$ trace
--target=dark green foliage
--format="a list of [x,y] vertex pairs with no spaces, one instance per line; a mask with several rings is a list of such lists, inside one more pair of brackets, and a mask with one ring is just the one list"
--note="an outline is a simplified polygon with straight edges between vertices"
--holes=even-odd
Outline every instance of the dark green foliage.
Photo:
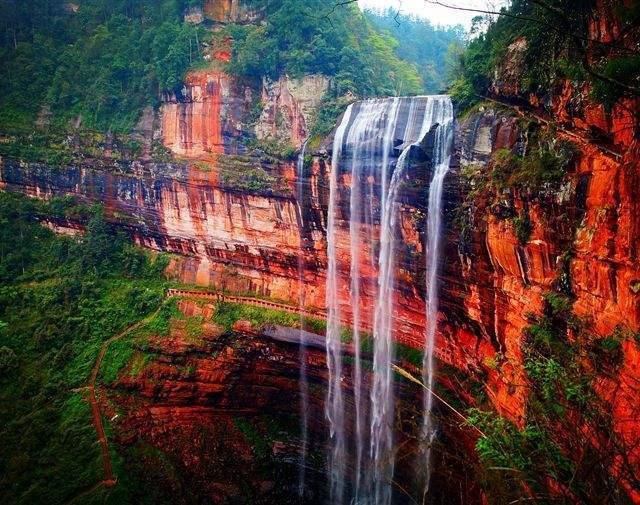
[[[598,69],[598,72],[607,78],[632,86],[640,87],[640,56],[636,54],[608,58]],[[607,108],[611,108],[619,99],[625,96],[625,90],[620,86],[613,85],[609,80],[601,79],[593,79],[592,97],[597,101],[604,104]]]
[[271,446],[273,442],[267,435],[264,435],[257,430],[250,420],[240,417],[236,417],[234,420],[234,425],[244,436],[253,449],[254,455],[259,460],[263,460],[267,458],[271,455]]
[[182,22],[182,15],[186,2],[179,0],[142,0],[134,2],[127,0],[88,0],[80,2],[76,11],[69,2],[58,0],[35,0],[27,2],[0,2],[0,20],[5,28],[0,39],[0,64],[4,71],[0,86],[0,121],[5,131],[30,129],[41,105],[50,105],[56,123],[80,115],[85,126],[106,131],[128,131],[133,127],[143,107],[155,104],[162,90],[171,90],[178,86],[187,68],[199,60],[199,51],[196,32],[200,29]]
[[0,349],[0,381],[4,379],[10,378],[11,374],[18,366],[18,359],[15,352],[10,348],[6,346],[2,346]]
[[533,226],[529,218],[528,212],[523,210],[520,215],[513,219],[513,224],[516,236],[518,240],[521,245],[526,245],[529,241],[533,230]]
[[[71,147],[60,142],[53,136],[37,132],[29,132],[31,133],[7,137],[4,142],[0,143],[0,155],[18,159],[28,162],[41,162],[53,166],[58,166],[68,164],[72,161],[72,151]],[[15,125],[8,119],[3,125],[8,126]]]
[[[509,16],[500,16],[496,21],[490,22],[487,30],[471,41],[461,59],[458,77],[450,92],[462,110],[469,108],[489,93],[489,87],[496,71],[500,72],[510,65],[511,77],[515,81],[508,84],[518,86],[521,96],[526,98],[529,93],[546,94],[558,78],[567,78],[581,83],[587,81],[592,85],[592,98],[610,107],[622,96],[637,96],[640,88],[640,61],[633,46],[622,40],[604,44],[588,41],[592,34],[588,25],[601,16],[602,12],[596,12],[596,0],[551,0],[544,2],[532,2],[525,0],[515,0],[505,9]],[[637,5],[623,6],[620,1],[615,9],[620,23],[620,33],[632,34],[636,30],[639,16]],[[520,38],[526,39],[526,47],[522,53],[516,56],[508,47]],[[478,22],[487,22],[482,18],[478,18]],[[600,63],[596,64],[588,63],[595,60]]]
[[234,38],[233,57],[227,69],[232,73],[255,80],[264,77],[275,79],[286,73],[294,77],[300,77],[305,74],[321,74],[335,77],[339,96],[350,91],[360,96],[414,94],[422,90],[421,80],[415,67],[397,57],[395,50],[397,43],[394,39],[375,30],[355,4],[345,5],[332,12],[330,18],[324,16],[332,7],[322,0],[285,0],[278,2],[255,0],[248,4],[264,9],[265,22],[257,26],[231,26],[226,29]]
[[451,68],[456,64],[455,59],[462,50],[465,34],[462,26],[449,27],[435,26],[425,19],[401,14],[394,10],[389,9],[383,12],[366,11],[365,15],[377,28],[389,34],[399,42],[396,51],[398,57],[416,65],[423,82],[423,92],[432,94],[441,92],[448,87]]
[[260,167],[256,167],[239,171],[231,167],[220,170],[220,181],[223,187],[230,190],[264,194],[270,194],[282,189],[280,180],[270,174]]
[[615,335],[595,340],[591,348],[591,358],[596,367],[600,370],[605,369],[609,366],[616,367],[620,366],[624,358],[621,340]]
[[570,163],[574,158],[576,150],[571,142],[549,138],[542,136],[526,156],[522,157],[521,164],[512,176],[512,184],[527,187],[540,187],[546,184],[553,186],[563,181]]
[[[316,116],[311,133],[312,139],[308,147],[312,151],[318,148],[317,142],[329,133],[335,126],[340,116],[345,110],[350,101],[349,97],[344,97],[336,96],[335,89],[324,97]],[[316,142],[312,141],[316,138]]]
[[249,148],[258,150],[271,157],[282,160],[292,160],[296,158],[296,150],[290,143],[285,140],[280,140],[270,137],[259,140],[252,140],[246,143]]
[[[602,338],[591,335],[585,322],[579,321],[572,311],[573,300],[561,292],[550,292],[545,297],[543,315],[530,317],[531,324],[527,330],[523,347],[524,365],[528,381],[528,396],[525,427],[520,429],[493,413],[473,409],[469,411],[469,422],[486,433],[479,439],[476,447],[482,462],[483,485],[494,502],[508,502],[522,496],[524,485],[538,493],[547,493],[548,477],[565,486],[580,503],[607,503],[610,496],[617,496],[613,503],[627,503],[618,482],[610,480],[607,474],[597,468],[608,468],[618,453],[625,454],[624,442],[611,432],[610,407],[596,392],[594,385],[599,373],[611,371],[611,367],[619,366],[623,358],[622,341],[633,336],[621,329],[608,337]],[[584,432],[613,439],[610,446],[593,448],[584,438]],[[623,465],[626,478],[633,478],[634,467]],[[574,452],[575,446],[581,448],[579,455]]]
[[[549,438],[548,434],[535,425],[531,424],[520,429],[502,417],[490,412],[486,412],[476,409],[471,409],[468,413],[468,422],[484,432],[486,436],[479,438],[476,445],[476,450],[486,466],[513,472],[521,472],[531,475],[547,474],[557,478],[561,476],[570,476],[571,463],[562,453],[560,447]],[[521,477],[516,474],[516,478]]]
[[524,156],[520,156],[507,149],[498,149],[493,156],[490,177],[491,185],[498,191],[509,189],[518,189],[527,191],[531,193],[539,193],[547,188],[557,190],[563,182],[573,160],[576,152],[574,145],[568,141],[552,139],[551,133],[545,133],[530,139],[528,150]]
[[[92,486],[102,478],[102,466],[89,407],[80,393],[71,391],[85,384],[102,343],[156,308],[162,300],[164,283],[159,274],[164,261],[153,260],[148,254],[134,248],[111,230],[98,208],[88,209],[75,205],[70,198],[58,198],[44,202],[0,191],[0,318],[4,323],[0,329],[0,355],[2,383],[0,390],[0,422],[3,428],[0,438],[0,500],[4,503],[66,503],[83,489]],[[57,236],[37,222],[46,215],[62,217],[66,215],[79,216],[91,224],[81,238]]]

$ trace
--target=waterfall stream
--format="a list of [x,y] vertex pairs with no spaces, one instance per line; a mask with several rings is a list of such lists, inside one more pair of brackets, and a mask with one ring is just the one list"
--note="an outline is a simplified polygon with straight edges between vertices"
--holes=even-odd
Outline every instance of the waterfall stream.
[[[299,470],[298,493],[299,497],[303,498],[304,494],[306,475],[306,462],[308,446],[308,410],[309,406],[308,397],[307,356],[307,342],[303,316],[300,317],[299,350],[299,361],[300,365],[299,374],[299,383],[301,402],[301,450]],[[304,245],[304,238],[303,234],[304,226],[303,201],[304,193],[304,166],[308,138],[303,144],[297,160],[296,173],[297,178],[296,191],[296,196],[298,204],[298,222],[300,234],[301,253],[298,258],[298,301],[301,312],[305,309],[304,270],[304,256],[302,252]]]
[[424,394],[423,438],[425,445],[425,484],[424,493],[428,491],[431,474],[431,447],[436,433],[433,424],[431,415],[433,400],[432,390],[433,386],[434,372],[433,354],[437,327],[438,305],[438,274],[441,251],[441,242],[442,199],[444,180],[450,166],[453,137],[453,108],[450,101],[445,101],[441,124],[435,135],[433,151],[433,161],[434,171],[429,190],[426,261],[427,283],[427,309],[426,322],[427,326],[425,348],[423,363],[423,381],[427,388]]
[[[395,263],[400,189],[409,172],[409,155],[436,123],[433,179],[430,196],[427,314],[429,318],[425,348],[425,378],[432,380],[432,359],[437,309],[437,266],[438,242],[440,219],[441,182],[448,168],[448,155],[443,150],[449,139],[453,113],[450,100],[445,96],[375,99],[355,103],[348,107],[335,133],[331,166],[327,229],[327,331],[326,344],[329,384],[325,409],[330,428],[329,478],[331,503],[390,504],[395,463],[394,446],[394,390],[393,371],[395,331],[394,320],[396,267]],[[343,376],[341,320],[350,319],[352,323],[350,336],[354,352],[351,378]],[[361,349],[365,335],[362,328],[372,328],[373,368],[370,382],[362,374]],[[430,418],[431,399],[425,399],[424,433],[432,434]],[[349,413],[346,390],[351,379],[353,386],[353,409]],[[363,289],[376,303],[367,308],[362,297]],[[348,201],[343,195],[345,185],[349,191]],[[435,180],[440,188],[432,195]],[[348,243],[344,235],[346,228],[348,220]]]

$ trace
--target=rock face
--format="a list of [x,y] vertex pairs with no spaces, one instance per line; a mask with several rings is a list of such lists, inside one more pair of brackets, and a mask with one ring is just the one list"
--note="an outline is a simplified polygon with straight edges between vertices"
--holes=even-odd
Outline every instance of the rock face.
[[[446,182],[447,239],[441,276],[440,323],[436,355],[442,364],[483,379],[489,398],[499,412],[522,425],[525,421],[528,390],[522,346],[528,315],[542,312],[544,294],[552,288],[561,268],[563,254],[570,249],[569,276],[576,314],[590,320],[596,336],[607,337],[618,328],[634,333],[640,330],[640,265],[638,261],[638,186],[640,153],[637,140],[620,147],[620,155],[590,139],[578,128],[563,127],[557,134],[576,143],[577,160],[564,187],[543,199],[522,193],[506,196],[497,207],[486,208],[478,200],[468,214],[470,229],[461,230],[456,210],[469,190],[462,175],[470,167],[484,171],[497,149],[521,149],[523,133],[515,114],[489,108],[472,115],[458,126],[456,163]],[[286,162],[264,167],[289,184],[289,191],[263,192],[225,187],[215,167],[230,167],[235,131],[223,126],[197,138],[219,139],[190,145],[194,157],[208,159],[215,170],[205,171],[189,165],[138,163],[106,170],[87,167],[56,169],[3,160],[0,172],[0,186],[40,197],[62,194],[78,195],[83,201],[103,201],[110,219],[129,231],[141,245],[180,254],[172,261],[171,270],[180,280],[281,299],[295,305],[299,301],[298,258],[303,258],[304,294],[308,307],[324,308],[325,231],[329,165],[326,155],[317,157],[305,171],[303,199],[299,202],[293,197],[295,186],[294,168]],[[396,320],[398,341],[419,349],[423,344],[424,312],[424,193],[407,186],[399,231],[408,250],[398,252],[399,269]],[[612,430],[625,445],[619,457],[638,469],[640,454],[633,446],[638,427],[638,343],[630,339],[623,341],[623,364],[613,376],[601,380],[600,394],[612,407]],[[518,240],[511,220],[501,217],[505,210],[517,213],[527,208],[533,232],[525,245]],[[423,189],[430,179],[428,144],[417,156],[415,179]],[[206,97],[199,107],[204,111],[207,93],[217,93],[217,79],[210,85],[194,81],[193,97]],[[177,419],[200,415],[198,408],[186,407],[177,410],[168,409]],[[338,246],[348,251],[346,220],[341,219]],[[165,126],[172,110],[191,107],[187,102],[165,105]],[[232,100],[225,105],[231,111],[245,106]],[[349,193],[349,179],[339,181],[344,195]],[[628,493],[637,501],[631,482],[623,481]],[[611,121],[612,134],[627,122]],[[373,295],[366,285],[362,287],[365,303]],[[245,162],[254,167],[262,163],[258,158]],[[467,398],[465,391],[452,387],[460,397]],[[56,223],[76,230],[74,223]],[[212,154],[213,146],[221,152],[216,159]],[[189,142],[180,141],[187,154]]]
[[[127,167],[128,173],[118,174],[86,168],[53,169],[39,165],[24,166],[5,160],[0,170],[2,187],[42,198],[67,194],[77,196],[82,201],[103,203],[108,216],[131,233],[137,243],[154,249],[177,253],[181,256],[173,261],[171,271],[184,282],[221,287],[238,292],[247,292],[284,300],[295,300],[298,295],[298,259],[302,251],[307,263],[307,276],[310,288],[305,295],[311,307],[324,307],[324,283],[320,280],[322,255],[312,256],[317,244],[310,237],[301,247],[300,214],[295,199],[285,194],[250,194],[222,187],[215,172],[202,171],[195,167],[173,164],[147,165],[138,169]],[[278,173],[288,171],[284,166],[268,167]]]
[[[239,84],[235,79],[220,71],[207,70],[188,73],[181,91],[164,95],[164,102],[161,108],[162,138],[164,146],[178,156],[200,160],[211,160],[222,154],[235,154],[246,151],[245,142],[252,134],[252,128],[258,140],[272,139],[298,149],[309,135],[312,122],[329,83],[325,76],[306,76],[301,79],[291,79],[285,76],[274,82],[264,80],[260,97],[251,87]],[[256,103],[262,109],[254,127],[250,122]],[[225,59],[228,54],[220,50],[216,52],[216,59]]]
[[[215,313],[217,307],[190,300],[179,300],[178,307],[185,316],[203,318],[202,332],[195,337],[186,331],[186,320],[171,320],[169,336],[150,337],[144,346],[147,358],[137,355],[116,382],[101,388],[102,408],[108,415],[119,414],[113,423],[119,449],[128,464],[144,456],[143,468],[130,467],[133,472],[151,472],[147,479],[157,480],[158,493],[180,503],[227,503],[251,499],[252,503],[286,502],[297,493],[300,438],[299,403],[299,331],[282,327],[226,332],[208,321]],[[309,384],[308,423],[309,440],[305,492],[307,503],[323,503],[326,499],[326,475],[323,456],[327,448],[327,429],[324,411],[324,402],[327,373],[322,337],[318,336],[318,345],[308,346],[307,367]],[[438,456],[446,470],[434,473],[433,484],[437,496],[448,503],[480,504],[474,485],[453,486],[451,482],[464,482],[455,462],[465,450],[465,437],[455,433],[455,424],[443,425],[453,441]],[[404,442],[403,463],[399,463],[398,480],[407,489],[411,489],[415,435],[412,431],[413,404],[418,401],[419,390],[405,385],[398,388],[405,407],[401,410],[403,430],[396,435]],[[346,399],[352,409],[353,396]]]
[[[610,432],[620,445],[612,449],[615,461],[605,468],[621,485],[634,503],[640,503],[638,487],[620,468],[627,467],[640,474],[640,449],[635,441],[640,430],[640,348],[636,336],[640,330],[640,150],[637,100],[620,100],[610,112],[590,101],[588,87],[563,80],[544,95],[521,96],[517,69],[527,40],[514,41],[492,88],[495,99],[509,104],[510,110],[489,104],[457,125],[455,165],[445,181],[446,241],[443,253],[437,357],[443,371],[438,380],[470,405],[474,396],[452,378],[455,371],[479,380],[496,410],[522,427],[526,422],[529,382],[524,368],[523,343],[531,315],[542,314],[545,294],[554,288],[561,274],[575,298],[574,313],[587,321],[596,339],[622,333],[622,364],[612,373],[598,378],[597,393],[610,409]],[[174,154],[190,161],[159,164],[149,161],[150,141],[143,160],[120,164],[110,160],[87,160],[84,165],[57,169],[3,158],[0,165],[0,188],[44,198],[69,194],[87,202],[103,202],[109,219],[129,232],[140,245],[177,254],[170,264],[170,273],[181,281],[278,299],[297,306],[302,294],[308,308],[325,308],[326,220],[330,166],[327,141],[304,171],[302,199],[295,198],[297,185],[294,163],[247,154],[247,138],[272,139],[299,146],[309,133],[311,119],[329,83],[319,76],[264,82],[261,92],[244,86],[217,69],[190,73],[181,91],[165,96],[161,111],[161,142]],[[257,415],[259,408],[279,416],[295,402],[297,359],[291,349],[271,352],[270,343],[248,339],[238,348],[224,344],[213,358],[214,341],[194,347],[178,342],[156,342],[161,357],[137,379],[123,379],[113,388],[113,401],[129,411],[121,431],[124,444],[140,438],[169,451],[200,480],[211,469],[203,463],[209,447],[194,456],[189,445],[202,425],[214,426],[218,438],[226,433],[242,462],[251,460],[251,451],[232,418],[239,408]],[[413,183],[403,188],[402,209],[398,230],[405,248],[399,252],[395,324],[398,342],[419,349],[423,347],[425,322],[425,235],[426,191],[431,175],[429,142],[414,151]],[[482,196],[464,176],[469,170],[488,171],[499,149],[522,153],[528,137],[519,116],[542,125],[553,121],[557,137],[574,143],[576,158],[561,188],[539,194],[517,191]],[[204,15],[217,22],[244,21],[253,17],[234,0],[205,2]],[[277,187],[231,184],[224,174],[250,173],[257,168],[282,183]],[[376,270],[371,265],[361,288],[365,318],[373,305]],[[348,208],[341,208],[338,219],[337,248],[349,251]],[[513,217],[525,212],[529,217],[532,232],[524,243],[516,233]],[[222,476],[207,488],[207,496],[233,495],[228,476]],[[49,221],[45,224],[64,233],[81,233],[81,223]],[[616,29],[604,20],[592,26],[592,36],[604,39]],[[314,354],[312,372],[322,382],[323,357]],[[339,181],[342,202],[348,200],[350,181],[346,174]],[[344,314],[349,318],[348,292],[339,293]],[[313,417],[321,424],[320,403],[324,393],[318,393]],[[348,276],[349,257],[338,260],[342,275]],[[380,234],[376,219],[362,233]],[[371,264],[372,251],[362,251],[364,266]],[[593,446],[604,443],[597,435],[586,433]],[[274,478],[268,475],[254,490],[258,492]],[[140,407],[125,392],[141,394]],[[228,52],[219,50],[217,60],[228,58]],[[262,112],[249,121],[257,106]]]
[[284,76],[274,82],[265,79],[262,88],[262,105],[263,109],[255,129],[256,135],[258,139],[272,138],[286,141],[299,148],[310,133],[310,129],[314,116],[329,85],[329,80],[323,75],[307,75],[300,79],[294,79]]
[[251,107],[252,96],[250,88],[239,86],[226,74],[216,71],[203,71],[189,73],[181,91],[170,95],[166,95],[161,109],[162,127],[162,139],[165,146],[176,155],[183,157],[204,160],[216,159],[217,154],[236,153],[243,150],[240,142],[243,136],[242,120]]
[[[570,141],[576,150],[575,163],[561,187],[537,194],[518,190],[491,196],[497,203],[491,207],[477,197],[468,211],[467,230],[458,229],[450,243],[458,242],[460,271],[452,260],[445,265],[444,297],[455,304],[473,338],[456,328],[444,329],[444,341],[450,341],[455,349],[476,350],[462,358],[483,368],[490,397],[500,412],[524,425],[528,408],[529,380],[524,369],[523,343],[532,315],[543,313],[543,296],[561,283],[574,296],[573,312],[588,326],[589,339],[618,339],[621,347],[621,365],[598,377],[595,386],[610,424],[604,435],[582,427],[592,445],[611,458],[604,465],[633,503],[640,503],[640,489],[635,478],[640,471],[640,452],[632,440],[640,428],[637,421],[640,410],[637,378],[639,341],[634,337],[640,328],[639,264],[637,256],[639,243],[638,195],[640,168],[639,121],[640,100],[622,99],[609,111],[590,101],[588,86],[560,80],[547,94],[521,96],[517,64],[527,41],[519,40],[512,45],[493,83],[492,92],[498,101],[511,105],[510,109],[489,106],[461,123],[458,139],[461,170],[451,176],[452,193],[465,186],[463,171],[487,170],[491,154],[504,147],[521,154],[527,143],[526,128],[518,117],[544,125],[550,121],[556,126],[556,139]],[[613,15],[604,15],[590,28],[593,39],[605,41],[616,29]],[[512,217],[527,213],[531,223],[531,235],[524,245],[517,236]],[[483,194],[477,188],[469,187],[463,193]],[[450,221],[449,230],[456,230],[456,224]]]
[[204,5],[204,13],[207,18],[215,22],[222,23],[242,23],[254,21],[257,17],[256,13],[247,8],[242,0],[205,0]]

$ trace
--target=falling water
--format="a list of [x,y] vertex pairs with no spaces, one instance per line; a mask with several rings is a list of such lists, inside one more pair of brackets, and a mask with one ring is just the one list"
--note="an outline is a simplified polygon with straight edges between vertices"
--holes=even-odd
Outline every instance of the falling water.
[[[446,154],[440,152],[447,143],[450,135],[448,124],[452,118],[451,101],[445,96],[369,100],[350,105],[335,133],[331,168],[327,234],[328,267],[327,272],[327,359],[329,370],[329,387],[325,412],[330,424],[331,446],[330,459],[331,503],[343,503],[347,491],[346,482],[352,483],[351,502],[361,504],[390,504],[392,495],[391,486],[394,469],[394,448],[393,444],[394,400],[392,365],[394,357],[394,342],[393,313],[394,307],[396,231],[399,211],[399,195],[401,184],[408,174],[408,158],[411,148],[419,144],[435,124],[441,125],[436,130],[437,174],[448,161]],[[352,475],[347,479],[347,460],[350,448],[346,435],[345,400],[342,383],[340,281],[338,255],[343,256],[346,251],[338,251],[336,213],[341,208],[339,179],[345,173],[349,173],[349,245],[350,263],[348,287],[353,326],[352,337],[355,355],[353,370],[354,406],[353,448],[355,453]],[[367,394],[360,358],[362,327],[373,327],[373,373],[371,391]],[[364,281],[361,272],[368,251],[371,257],[370,267],[377,267],[377,283],[370,287],[376,299],[374,311],[363,311],[361,289]],[[380,226],[380,250],[376,259],[373,230],[377,221]],[[430,373],[433,345],[426,344],[425,373]],[[379,186],[379,195],[374,194],[374,179]],[[430,245],[430,258],[439,251]],[[429,307],[437,302],[430,292]],[[368,234],[363,233],[363,221],[369,230]],[[374,202],[379,196],[380,208],[376,208]],[[431,400],[425,399],[425,408]]]
[[394,358],[393,310],[394,306],[396,231],[398,212],[398,192],[407,167],[407,157],[412,147],[420,143],[438,117],[436,112],[440,110],[439,103],[434,97],[420,102],[415,99],[410,101],[403,139],[405,143],[388,186],[387,193],[382,209],[380,237],[381,248],[379,256],[378,291],[374,324],[374,352],[372,401],[371,438],[371,456],[373,463],[373,493],[368,502],[378,504],[390,504],[392,495],[391,490],[395,460],[393,443],[394,403],[393,378],[391,365]]
[[[300,378],[299,382],[301,402],[301,461],[299,467],[299,481],[298,494],[300,498],[304,497],[305,482],[306,476],[306,463],[308,440],[308,389],[307,366],[307,348],[306,333],[304,330],[304,318],[300,315],[299,352],[299,360],[300,366],[299,370]],[[296,194],[298,205],[298,224],[300,231],[301,250],[298,259],[298,275],[299,305],[301,315],[305,305],[304,272],[304,257],[302,253],[303,245],[304,216],[302,210],[303,196],[304,165],[306,149],[308,139],[303,144],[297,160],[297,174]]]
[[326,346],[328,373],[328,391],[325,406],[325,413],[329,423],[331,451],[329,456],[330,490],[330,503],[338,505],[343,504],[346,464],[346,444],[344,428],[344,402],[341,383],[342,377],[342,366],[340,328],[340,315],[336,250],[336,208],[338,196],[338,174],[337,168],[341,155],[344,136],[352,114],[353,103],[347,109],[340,124],[336,130],[333,144],[332,167],[330,178],[330,192],[328,208],[327,231],[327,252],[328,260],[327,273],[326,300],[328,313],[327,317]]
[[433,355],[437,325],[438,303],[438,284],[437,279],[440,260],[442,207],[442,197],[444,180],[450,166],[453,131],[453,108],[451,103],[448,99],[443,102],[443,112],[439,127],[436,132],[433,151],[433,158],[434,174],[429,188],[426,267],[427,271],[427,322],[426,341],[423,365],[423,379],[427,387],[424,394],[423,438],[425,442],[425,464],[426,472],[424,493],[428,491],[431,474],[431,446],[436,433],[434,427],[431,413],[433,401],[432,393],[434,373]]

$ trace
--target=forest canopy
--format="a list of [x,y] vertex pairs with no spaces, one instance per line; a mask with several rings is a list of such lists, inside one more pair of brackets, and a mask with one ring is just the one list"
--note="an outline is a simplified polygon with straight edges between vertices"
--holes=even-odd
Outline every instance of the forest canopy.
[[3,78],[0,82],[0,123],[6,128],[25,129],[32,125],[42,105],[48,105],[56,118],[64,121],[81,115],[85,126],[102,131],[127,131],[131,129],[145,106],[157,104],[160,90],[178,86],[188,67],[198,61],[197,32],[202,29],[182,21],[183,12],[192,1],[188,0],[84,0],[78,4],[57,0],[1,0],[0,6],[0,64],[3,69]]
[[[589,28],[601,15],[595,0],[514,0],[495,21],[490,21],[487,31],[479,30],[477,37],[472,39],[462,57],[458,76],[451,90],[453,96],[462,108],[467,108],[487,95],[496,70],[503,63],[512,43],[519,39],[526,42],[519,67],[519,86],[521,94],[536,93],[551,89],[554,81],[565,78],[577,84],[589,83],[592,99],[609,107],[622,97],[640,97],[640,57],[634,37],[640,28],[640,4],[618,5],[611,8],[619,26],[617,35],[609,41],[599,41],[591,38]],[[487,20],[479,17],[475,20],[482,25]]]
[[264,0],[252,0],[245,3],[264,14],[264,22],[258,25],[232,25],[228,29],[234,40],[233,57],[229,67],[231,73],[252,78],[268,77],[274,79],[286,73],[294,77],[314,73],[334,77],[339,93],[350,91],[359,96],[414,94],[422,91],[422,81],[415,65],[399,58],[396,52],[399,42],[389,35],[378,30],[371,24],[355,4],[346,5],[332,11],[325,0],[283,0],[279,2],[268,2]]
[[463,26],[434,26],[427,20],[400,13],[391,9],[382,12],[374,11],[365,11],[366,18],[380,30],[396,39],[398,43],[396,50],[398,57],[416,65],[423,83],[424,93],[431,94],[441,93],[449,86],[452,68],[455,64],[455,60],[464,48],[466,34]]

